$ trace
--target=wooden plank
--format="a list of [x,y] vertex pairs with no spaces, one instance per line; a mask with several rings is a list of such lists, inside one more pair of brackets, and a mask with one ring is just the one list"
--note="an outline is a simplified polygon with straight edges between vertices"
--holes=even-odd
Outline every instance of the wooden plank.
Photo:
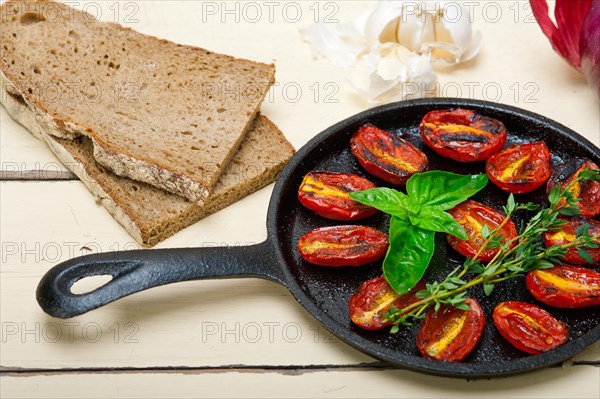
[[[221,23],[221,17],[234,24],[235,14],[221,15],[220,3],[214,3],[218,9],[216,14],[210,16],[204,8],[207,3],[190,1],[176,2],[113,2],[109,3],[82,1],[77,6],[92,11],[100,7],[99,15],[104,19],[114,20],[116,9],[120,10],[118,21],[123,22],[128,12],[133,14],[126,26],[183,43],[213,48],[243,57],[277,63],[277,83],[263,103],[263,111],[278,124],[294,144],[299,146],[328,126],[365,108],[366,104],[358,99],[349,82],[360,85],[366,80],[360,71],[337,68],[324,60],[312,58],[305,43],[300,38],[298,28],[309,25],[315,15],[311,3],[299,2],[301,19],[295,23],[287,23],[281,13],[283,6],[279,7],[272,23],[261,24],[251,23],[238,15],[241,22],[231,25]],[[437,70],[440,80],[437,92],[427,94],[489,100],[521,107],[557,120],[600,145],[600,121],[597,114],[597,101],[582,76],[559,59],[535,23],[523,22],[528,13],[521,9],[517,16],[515,4],[508,2],[497,2],[493,7],[478,3],[473,6],[475,28],[483,31],[485,44],[479,56],[461,67]],[[11,133],[19,128],[1,109],[0,114],[2,171],[25,163],[25,169],[38,169],[35,164],[54,168],[55,159],[43,151],[43,144],[29,138],[20,131]],[[340,0],[335,17],[341,21],[359,13],[365,7],[355,2]],[[269,40],[249,40],[256,36],[273,38]],[[492,16],[492,10],[499,10],[499,17]],[[206,23],[196,23],[198,18]]]
[[[0,363],[4,370],[81,368],[222,367],[231,365],[285,367],[281,373],[257,370],[188,372],[180,374],[125,373],[107,374],[57,374],[31,377],[3,376],[0,382],[2,396],[174,396],[173,387],[181,387],[176,396],[321,396],[488,397],[507,396],[598,397],[599,368],[590,366],[550,369],[506,380],[469,382],[434,378],[396,370],[324,370],[295,373],[286,366],[373,364],[373,360],[328,335],[281,286],[258,280],[207,281],[183,283],[143,292],[67,322],[46,317],[35,303],[35,289],[40,278],[53,264],[73,256],[100,251],[138,248],[131,238],[94,200],[79,182],[4,182],[0,182],[0,238],[2,249],[0,275],[0,320],[2,324]],[[224,2],[107,2],[81,1],[79,7],[100,7],[101,19],[118,21],[129,27],[183,43],[277,64],[277,83],[263,104],[262,111],[277,123],[297,148],[331,124],[367,108],[348,83],[363,85],[367,77],[358,69],[351,71],[332,66],[328,61],[313,59],[297,30],[314,22],[314,2],[290,2],[301,7],[301,19],[293,23],[280,12],[287,3],[277,3],[272,22],[253,23],[220,10],[210,16],[201,8],[212,5],[223,8]],[[440,82],[438,94],[496,101],[521,107],[554,118],[600,146],[600,124],[596,100],[581,75],[571,69],[555,54],[535,23],[527,23],[528,11],[512,2],[474,3],[474,25],[483,31],[485,44],[479,57],[457,68],[438,71]],[[160,247],[243,245],[264,241],[266,212],[272,186],[166,240]],[[46,148],[0,110],[0,170],[11,176],[26,176],[37,170],[41,179],[66,171]],[[364,2],[322,2],[339,8],[333,17],[346,22],[364,9]],[[578,362],[600,362],[600,348],[597,344],[577,357]],[[265,4],[263,18],[269,18]],[[320,8],[322,18],[327,10]]]
[[[82,254],[105,251],[138,248],[127,234],[94,200],[79,181],[67,182],[39,182],[35,183],[3,182],[0,206],[0,224],[2,252],[2,267],[0,271],[0,316],[2,324],[2,349],[1,366],[6,369],[23,368],[55,369],[89,367],[212,367],[241,364],[257,366],[264,365],[299,366],[315,364],[339,365],[368,363],[374,361],[333,337],[297,304],[285,289],[273,283],[255,279],[187,282],[157,288],[128,297],[102,308],[69,320],[53,319],[44,314],[35,301],[35,290],[41,276],[54,264]],[[244,245],[260,242],[265,238],[266,205],[270,189],[266,188],[231,207],[202,221],[161,244],[162,247]],[[586,361],[600,361],[600,354],[597,346],[582,354]]]
[[0,181],[8,181],[49,180],[53,181],[62,180],[76,180],[79,178],[69,171],[63,171],[41,170],[36,170],[10,171],[0,171]]
[[[241,364],[256,365],[354,364],[374,361],[370,357],[363,355],[332,337],[298,305],[285,289],[273,283],[255,279],[190,282],[161,287],[129,297],[87,314],[68,320],[53,319],[44,314],[35,301],[35,290],[41,276],[56,263],[81,254],[103,251],[138,248],[130,237],[95,201],[79,181],[23,183],[3,181],[1,198],[2,264],[0,271],[0,315],[2,323],[2,351],[1,366],[6,368],[127,367],[219,366]],[[271,190],[267,188],[162,243],[162,247],[237,245],[256,243],[265,239],[266,204]]]
[[[314,19],[313,2],[293,2],[289,7],[284,3],[258,3],[264,23],[253,23],[243,17],[243,1],[228,6],[239,10],[222,17],[229,23],[220,23],[225,3],[218,2],[186,1],[153,2],[115,1],[110,2],[80,1],[71,4],[98,16],[103,20],[120,22],[130,28],[184,44],[194,45],[220,52],[263,62],[275,62],[277,67],[277,81],[263,102],[261,111],[279,126],[291,143],[298,148],[315,135],[334,123],[364,109],[365,104],[353,101],[355,94],[345,77],[340,79],[342,69],[325,62],[314,63],[314,68],[299,67],[298,60],[299,54],[305,62],[313,65],[313,59],[301,38],[298,29],[309,25]],[[45,145],[32,137],[9,117],[3,107],[0,107],[0,170],[53,170],[63,167],[45,147]],[[365,5],[348,1],[342,2],[334,17],[348,19],[361,13]],[[363,76],[357,71],[348,71],[348,78]],[[273,8],[272,22],[269,22],[269,8]],[[320,11],[322,19],[326,10],[321,7]],[[215,15],[210,11],[213,6],[217,7]],[[269,40],[256,40],[257,36]],[[293,14],[299,10],[298,18]]]
[[[358,69],[341,69],[322,59],[314,59],[299,34],[298,29],[310,25],[315,16],[315,6],[309,2],[293,2],[293,7],[288,6],[289,13],[297,4],[300,8],[300,19],[292,24],[282,12],[286,3],[277,3],[270,23],[253,23],[243,17],[242,4],[230,6],[241,8],[237,13],[224,14],[221,3],[193,1],[169,2],[106,2],[82,1],[73,3],[108,20],[115,20],[135,29],[187,44],[197,45],[235,55],[277,64],[277,82],[263,103],[262,111],[274,121],[298,148],[315,135],[332,124],[367,108],[367,104],[357,96],[349,82],[360,86],[366,83],[367,77]],[[474,26],[484,33],[484,45],[478,57],[460,67],[438,70],[439,83],[437,92],[426,93],[430,97],[439,95],[495,101],[524,108],[551,118],[573,129],[600,146],[600,123],[595,96],[587,86],[582,75],[572,69],[556,55],[536,24],[526,20],[529,16],[528,10],[511,2],[495,2],[492,7],[477,3],[472,5]],[[42,143],[32,138],[0,109],[0,170],[64,170]],[[336,7],[335,18],[345,22],[365,9],[364,4],[350,1],[336,1],[320,5],[320,19]],[[263,21],[270,16],[265,5],[261,9]],[[216,5],[215,15],[205,9]],[[270,40],[253,40],[257,37],[264,37]],[[332,4],[326,11],[325,4]]]
[[12,375],[0,377],[0,392],[3,398],[87,398],[110,397],[147,398],[172,397],[182,398],[193,397],[228,398],[280,398],[284,397],[305,398],[323,397],[332,398],[390,397],[399,398],[446,398],[477,399],[507,397],[532,398],[598,398],[600,394],[600,371],[598,367],[578,366],[569,368],[555,368],[541,372],[534,372],[507,378],[470,381],[429,376],[401,370],[354,369],[294,370],[217,370],[158,373],[151,372],[137,373],[78,373],[38,375],[28,377]]

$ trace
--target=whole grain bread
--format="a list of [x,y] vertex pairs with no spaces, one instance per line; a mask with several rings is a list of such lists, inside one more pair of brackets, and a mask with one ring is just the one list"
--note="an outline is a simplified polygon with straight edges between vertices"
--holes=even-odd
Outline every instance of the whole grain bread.
[[94,16],[50,0],[10,0],[0,5],[0,74],[10,85],[9,91],[22,95],[22,100],[31,108],[39,125],[50,135],[72,139],[83,135],[91,139],[95,159],[117,174],[150,184],[185,197],[199,204],[205,200],[247,132],[269,87],[274,81],[275,66],[231,57],[195,47],[182,45],[143,34],[117,24],[96,21]]
[[259,114],[237,152],[215,186],[214,190],[202,207],[181,197],[149,185],[113,174],[94,160],[91,140],[84,136],[74,139],[65,139],[49,135],[38,123],[32,111],[16,93],[0,96],[9,114],[37,137],[47,142],[53,152],[87,187],[118,222],[122,224],[134,239],[144,246],[152,246],[193,223],[239,200],[275,180],[276,176],[294,153],[294,149],[275,125],[264,116]]

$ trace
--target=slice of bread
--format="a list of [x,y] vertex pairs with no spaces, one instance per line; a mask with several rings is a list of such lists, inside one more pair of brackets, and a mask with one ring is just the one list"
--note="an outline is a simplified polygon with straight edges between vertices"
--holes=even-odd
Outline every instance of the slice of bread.
[[83,135],[91,139],[96,160],[117,174],[150,184],[185,197],[199,205],[205,200],[247,132],[274,78],[275,66],[236,58],[152,37],[113,23],[96,21],[92,15],[51,0],[9,1],[0,5],[0,72],[33,111],[38,122],[48,134],[71,139]]
[[[215,186],[214,190],[202,207],[181,197],[156,188],[152,186],[113,174],[94,160],[91,141],[83,136],[76,139],[58,138],[47,134],[44,128],[39,125],[32,111],[18,95],[12,93],[0,95],[3,104],[11,116],[37,137],[47,142],[54,153],[87,187],[118,222],[122,224],[134,239],[144,246],[152,246],[193,223],[239,200],[275,180],[276,176],[294,153],[294,149],[275,125],[265,117],[259,114],[237,152]],[[5,94],[7,86],[3,86]]]

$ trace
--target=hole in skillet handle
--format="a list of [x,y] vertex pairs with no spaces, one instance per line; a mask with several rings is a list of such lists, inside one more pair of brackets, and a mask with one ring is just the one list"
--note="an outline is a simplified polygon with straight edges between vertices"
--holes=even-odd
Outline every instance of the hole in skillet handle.
[[100,275],[91,276],[80,279],[73,284],[71,288],[71,292],[76,295],[81,295],[92,292],[100,288],[105,285],[113,279],[113,276],[111,275],[100,274]]
[[[68,318],[84,313],[136,291],[129,289],[127,293],[118,291],[123,285],[118,281],[125,276],[131,276],[144,262],[140,260],[120,260],[114,255],[120,253],[106,253],[89,255],[75,258],[57,265],[44,275],[39,284],[36,293],[37,301],[44,311],[52,316],[63,318]],[[93,289],[82,292],[77,289],[78,283],[86,280],[95,278],[101,276],[109,276],[110,280]]]

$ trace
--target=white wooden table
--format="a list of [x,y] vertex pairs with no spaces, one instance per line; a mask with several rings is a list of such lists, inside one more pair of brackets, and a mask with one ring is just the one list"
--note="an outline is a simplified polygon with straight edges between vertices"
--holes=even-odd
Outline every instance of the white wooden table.
[[[253,279],[178,283],[134,295],[100,309],[69,320],[54,319],[44,314],[35,301],[34,291],[41,276],[56,263],[85,253],[138,248],[130,237],[93,198],[84,187],[65,170],[44,145],[11,120],[2,107],[0,114],[1,225],[0,314],[2,333],[0,356],[0,392],[2,397],[386,397],[423,398],[446,397],[468,398],[507,397],[598,398],[600,394],[600,344],[587,349],[567,364],[503,379],[471,381],[433,377],[389,367],[355,350],[328,334],[280,285]],[[277,65],[277,83],[262,107],[264,113],[277,123],[297,149],[327,126],[367,108],[347,82],[363,78],[357,71],[342,70],[322,60],[313,60],[298,30],[327,15],[345,22],[362,12],[369,3],[342,1],[305,2],[111,1],[79,3],[78,7],[149,34]],[[460,67],[440,72],[440,94],[497,101],[531,110],[559,121],[600,146],[599,104],[580,75],[559,59],[531,17],[527,1],[472,2],[474,24],[484,35],[484,47],[476,59]],[[157,247],[243,245],[264,240],[266,213],[272,185],[177,234]]]

